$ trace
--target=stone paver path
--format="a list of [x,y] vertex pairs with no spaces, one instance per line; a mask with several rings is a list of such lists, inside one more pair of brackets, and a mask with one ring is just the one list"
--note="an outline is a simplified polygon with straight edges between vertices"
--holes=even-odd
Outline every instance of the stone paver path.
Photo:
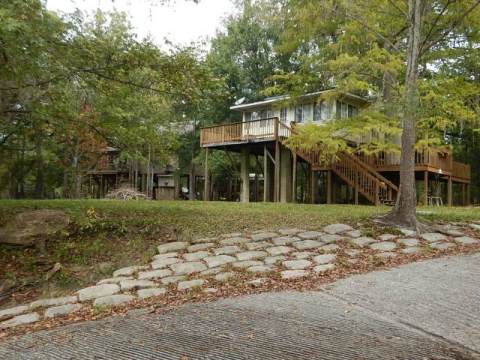
[[0,330],[31,323],[44,319],[67,315],[92,306],[113,306],[127,303],[133,300],[164,296],[172,292],[178,291],[182,292],[196,290],[212,293],[225,282],[236,278],[236,274],[249,275],[251,284],[261,284],[263,279],[270,277],[292,280],[327,273],[346,264],[355,264],[364,254],[386,260],[402,255],[413,255],[428,251],[440,251],[459,246],[472,246],[480,243],[476,237],[469,236],[457,227],[450,227],[442,233],[429,233],[416,236],[409,231],[404,231],[404,235],[382,234],[377,237],[365,236],[358,230],[344,224],[331,224],[315,231],[308,231],[301,229],[283,229],[276,231],[259,231],[251,233],[237,233],[221,235],[217,238],[195,239],[190,242],[181,241],[162,244],[158,246],[158,254],[154,256],[149,264],[124,267],[113,272],[112,276],[104,279],[67,297],[40,300],[12,308],[0,310]]

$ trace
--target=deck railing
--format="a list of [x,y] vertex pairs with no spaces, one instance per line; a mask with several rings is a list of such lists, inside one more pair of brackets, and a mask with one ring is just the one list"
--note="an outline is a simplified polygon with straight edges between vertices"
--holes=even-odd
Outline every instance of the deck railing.
[[[468,164],[461,163],[454,161],[451,153],[447,151],[441,151],[434,149],[427,149],[429,150],[417,151],[415,153],[415,165],[428,167],[439,170],[443,173],[447,173],[457,178],[469,180],[471,171]],[[388,170],[388,168],[398,168],[400,165],[400,154],[386,153],[382,152],[377,154],[371,155],[359,154],[358,157],[362,159],[362,161],[375,168],[382,170]]]
[[[240,143],[260,141],[282,140],[289,137],[295,130],[280,121],[278,117],[268,118],[206,127],[201,129],[201,146],[224,145],[235,143]],[[438,149],[430,149],[415,152],[415,165],[433,168],[452,175],[454,177],[461,179],[469,180],[471,171],[469,165],[454,161],[451,153],[447,150],[443,151]],[[374,169],[381,171],[390,170],[398,170],[400,163],[400,155],[393,153],[380,153],[373,155],[357,154],[358,158]],[[308,159],[311,164],[318,167],[325,166],[321,161],[319,152],[305,152],[297,151],[297,154]]]
[[278,117],[268,118],[213,126],[201,129],[201,145],[225,144],[235,142],[245,142],[262,140],[266,140],[290,137],[291,131],[289,127],[279,121]]

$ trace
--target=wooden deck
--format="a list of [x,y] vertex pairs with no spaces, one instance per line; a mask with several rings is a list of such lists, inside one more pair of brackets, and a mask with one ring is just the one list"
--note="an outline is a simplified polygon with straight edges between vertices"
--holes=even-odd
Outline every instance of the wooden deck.
[[[227,146],[264,142],[281,141],[291,135],[292,129],[277,118],[263,119],[225,124],[202,128],[200,140],[201,146],[205,148],[223,148]],[[439,174],[443,176],[448,177],[453,181],[462,183],[469,184],[471,179],[471,170],[470,165],[455,161],[449,149],[443,148],[433,148],[423,151],[417,151],[415,158],[415,171],[424,171]],[[400,156],[397,154],[380,153],[375,155],[360,155],[359,159],[370,166],[378,172],[388,172],[392,171],[397,172],[400,170]],[[297,152],[298,155],[310,162],[315,170],[327,170],[332,169],[330,165],[326,166],[319,163],[319,154],[304,154]]]

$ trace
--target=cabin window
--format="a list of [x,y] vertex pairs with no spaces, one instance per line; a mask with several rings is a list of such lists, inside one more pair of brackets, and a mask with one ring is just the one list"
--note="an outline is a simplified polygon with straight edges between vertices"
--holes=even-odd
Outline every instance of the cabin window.
[[327,121],[330,117],[330,110],[329,106],[327,102],[323,100],[320,101],[315,103],[314,110],[314,121],[317,122],[323,122]]
[[303,106],[301,105],[295,107],[295,122],[302,123],[304,121],[304,117]]
[[280,121],[283,123],[287,123],[287,109],[288,108],[284,107],[280,109]]
[[342,102],[341,105],[341,118],[347,118],[348,116],[348,104]]
[[261,117],[260,116],[259,112],[255,111],[254,110],[251,114],[251,118],[252,122],[253,120],[257,120]]
[[350,104],[337,100],[336,103],[336,114],[337,118],[349,118],[357,115],[358,113],[358,108]]
[[348,117],[353,117],[358,115],[358,109],[354,106],[349,104],[348,107]]
[[304,104],[303,107],[303,117],[304,121],[312,121],[313,119],[313,104]]
[[252,114],[249,112],[244,112],[244,121],[250,121],[251,119]]

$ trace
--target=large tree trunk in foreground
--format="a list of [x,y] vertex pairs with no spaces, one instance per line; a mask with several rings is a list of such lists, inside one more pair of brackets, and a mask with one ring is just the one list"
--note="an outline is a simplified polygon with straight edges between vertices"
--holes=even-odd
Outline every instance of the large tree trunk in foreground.
[[421,26],[422,20],[422,0],[409,0],[409,27],[407,57],[407,70],[405,84],[405,106],[403,118],[403,125],[400,168],[400,183],[399,192],[396,205],[393,209],[384,219],[387,222],[410,228],[417,228],[418,224],[416,218],[416,203],[415,170],[416,114],[419,104],[418,86],[417,84]]

